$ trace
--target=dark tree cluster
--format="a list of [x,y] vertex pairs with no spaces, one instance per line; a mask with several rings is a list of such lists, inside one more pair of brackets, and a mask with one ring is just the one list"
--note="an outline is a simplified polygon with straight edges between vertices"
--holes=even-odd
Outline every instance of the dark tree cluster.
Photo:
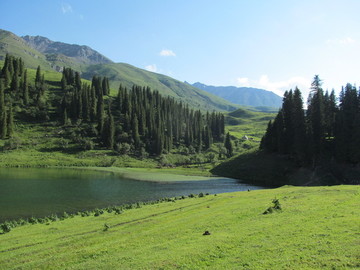
[[[94,76],[91,85],[81,82],[80,74],[69,68],[63,68],[63,75],[61,81],[62,88],[64,92],[61,102],[60,109],[62,116],[62,121],[65,125],[72,121],[76,121],[80,119],[89,122],[93,122],[102,119],[104,116],[104,95],[109,93],[108,79]],[[100,131],[103,130],[101,126]]]
[[49,120],[48,111],[49,106],[46,93],[47,87],[44,79],[44,75],[41,72],[40,65],[37,69],[35,79],[33,83],[29,82],[27,70],[24,67],[24,63],[21,58],[17,58],[10,55],[6,55],[3,67],[0,72],[0,114],[1,138],[11,137],[14,129],[13,121],[14,117],[14,111],[25,114],[24,115],[28,118],[39,120]]
[[266,133],[262,139],[260,148],[270,152],[278,153],[287,155],[293,158],[301,165],[310,165],[314,166],[324,158],[328,159],[334,157],[339,162],[358,164],[360,160],[360,94],[354,86],[348,84],[341,91],[338,104],[334,91],[325,93],[321,87],[321,81],[318,75],[316,75],[311,86],[311,91],[309,95],[307,111],[303,109],[303,102],[299,88],[285,92],[282,107],[274,120],[269,122]]
[[[28,80],[27,71],[24,67],[24,63],[21,58],[16,58],[6,54],[4,65],[0,71],[0,138],[5,139],[3,138],[11,137],[14,131],[14,108],[18,111],[23,111],[28,115],[34,117],[47,116],[45,92],[46,90],[46,85],[44,81],[44,76],[41,74],[40,67],[38,67],[34,84],[31,86]],[[42,116],[41,114],[45,112]]]
[[107,148],[126,153],[130,151],[145,152],[155,155],[159,155],[165,151],[168,152],[181,145],[188,147],[193,146],[198,152],[210,148],[213,142],[222,140],[224,133],[224,116],[219,113],[208,113],[204,114],[199,111],[195,111],[169,97],[162,97],[157,91],[153,91],[148,87],[133,86],[131,90],[121,86],[115,98],[109,96],[109,83],[107,78],[93,77],[91,85],[81,83],[80,74],[70,69],[64,68],[61,83],[64,90],[64,95],[61,102],[61,108],[63,124],[80,120],[96,125],[97,137],[101,144]]
[[174,147],[182,145],[188,147],[193,146],[198,152],[208,149],[212,145],[213,141],[221,141],[224,134],[224,117],[222,114],[213,112],[204,114],[197,110],[193,110],[169,97],[162,97],[158,91],[151,91],[149,87],[145,87],[133,86],[131,90],[125,88],[120,86],[118,94],[114,103],[114,112],[117,117],[115,122],[116,128],[115,142],[120,143],[125,142],[133,144],[136,149],[144,147],[146,151],[152,154],[161,154],[164,150],[168,152]]

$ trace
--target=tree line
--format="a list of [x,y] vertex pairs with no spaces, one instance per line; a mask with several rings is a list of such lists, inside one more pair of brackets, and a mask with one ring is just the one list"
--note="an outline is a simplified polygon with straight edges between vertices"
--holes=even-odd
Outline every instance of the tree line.
[[311,85],[311,90],[308,98],[306,111],[303,107],[303,101],[300,90],[297,88],[285,92],[282,107],[274,120],[269,122],[266,132],[261,142],[260,148],[269,152],[283,154],[287,155],[292,158],[300,165],[308,165],[315,166],[325,159],[335,159],[341,163],[358,164],[360,160],[360,93],[355,86],[348,84],[342,88],[339,98],[335,97],[334,89],[330,92],[322,90],[322,83],[318,75],[316,75]]

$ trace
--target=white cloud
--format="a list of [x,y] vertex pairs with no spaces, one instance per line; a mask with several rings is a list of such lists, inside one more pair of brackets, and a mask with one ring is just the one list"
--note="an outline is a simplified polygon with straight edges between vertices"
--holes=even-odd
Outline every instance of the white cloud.
[[237,82],[238,86],[247,87],[252,87],[264,89],[275,93],[280,96],[282,96],[286,90],[295,89],[296,85],[300,89],[303,95],[303,99],[306,99],[309,92],[309,88],[311,83],[311,81],[305,78],[299,76],[295,76],[290,78],[286,80],[276,81],[271,81],[268,75],[261,75],[258,80],[250,80],[247,78],[237,78]]
[[345,37],[347,38],[339,39],[329,39],[325,42],[328,44],[333,45],[347,45],[352,44],[356,42],[353,38],[349,37]]
[[169,56],[176,56],[176,55],[172,50],[166,49],[162,49],[164,50],[160,51],[159,55],[162,56],[168,57]]
[[282,96],[285,91],[288,90],[293,89],[297,86],[306,96],[303,96],[303,99],[307,97],[308,90],[310,86],[311,82],[307,79],[299,76],[292,77],[286,80],[278,81],[270,81],[268,75],[262,75],[259,80],[258,82],[260,87],[273,92],[281,96]]
[[250,86],[249,79],[247,78],[238,78],[236,79],[238,86],[244,87],[248,87]]
[[61,5],[61,9],[63,13],[64,14],[68,13],[72,13],[73,11],[72,6],[70,4],[66,3],[62,3]]
[[145,69],[152,72],[157,72],[157,68],[156,64],[151,64],[153,65],[149,65],[145,66]]

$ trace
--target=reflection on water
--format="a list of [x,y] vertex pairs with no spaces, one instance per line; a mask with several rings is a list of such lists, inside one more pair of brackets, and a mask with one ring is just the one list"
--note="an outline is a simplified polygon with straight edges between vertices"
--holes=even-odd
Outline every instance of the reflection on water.
[[53,213],[72,212],[83,210],[135,202],[154,200],[165,197],[170,197],[193,194],[197,194],[201,192],[213,194],[218,193],[258,189],[262,189],[262,187],[243,184],[237,180],[226,178],[211,178],[201,181],[163,182],[162,183],[130,180],[119,178],[119,175],[111,173],[86,170],[73,169],[37,168],[8,168],[4,169],[0,169],[0,222],[9,219],[34,216],[39,217],[49,215]]

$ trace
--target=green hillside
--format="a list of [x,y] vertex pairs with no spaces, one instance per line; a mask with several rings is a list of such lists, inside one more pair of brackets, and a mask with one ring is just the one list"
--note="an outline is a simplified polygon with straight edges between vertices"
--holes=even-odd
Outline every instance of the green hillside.
[[238,106],[216,96],[164,75],[151,72],[123,63],[87,65],[73,57],[69,57],[62,54],[43,54],[29,46],[23,39],[10,32],[0,29],[0,60],[4,59],[6,54],[8,53],[16,57],[20,57],[24,60],[26,67],[36,69],[39,64],[43,70],[55,70],[59,71],[64,67],[69,67],[82,73],[82,77],[86,79],[91,79],[94,75],[107,76],[110,80],[110,85],[113,90],[112,94],[116,94],[120,84],[129,88],[135,84],[141,86],[148,86],[157,91],[161,94],[170,96],[194,108],[203,110],[230,111],[235,110]]
[[120,84],[129,88],[134,84],[141,86],[148,86],[159,91],[160,94],[170,96],[185,103],[190,105],[191,107],[200,108],[204,110],[215,110],[230,111],[235,110],[238,106],[206,92],[196,88],[190,85],[161,74],[150,72],[125,63],[115,63],[111,64],[100,64],[87,66],[86,71],[81,75],[85,78],[89,79],[94,75],[107,76],[110,81],[110,85],[113,89],[117,89]]
[[[89,216],[76,215],[75,217],[53,222],[49,220],[42,224],[26,225],[14,228],[8,233],[0,235],[0,268],[5,269],[355,269],[360,267],[359,238],[359,186],[334,186],[330,187],[286,187],[270,190],[230,193],[174,201],[151,205],[143,205],[136,209],[126,210],[121,214],[110,213],[94,216],[94,212]],[[264,211],[271,206],[274,198],[279,200],[282,210],[264,215]],[[210,235],[203,235],[205,231],[209,231]]]
[[234,136],[240,139],[244,136],[246,136],[257,142],[256,146],[257,148],[262,137],[265,133],[267,125],[269,121],[275,118],[276,114],[271,112],[266,112],[254,111],[244,107],[245,108],[240,108],[232,112],[226,114],[226,119],[227,130]]

